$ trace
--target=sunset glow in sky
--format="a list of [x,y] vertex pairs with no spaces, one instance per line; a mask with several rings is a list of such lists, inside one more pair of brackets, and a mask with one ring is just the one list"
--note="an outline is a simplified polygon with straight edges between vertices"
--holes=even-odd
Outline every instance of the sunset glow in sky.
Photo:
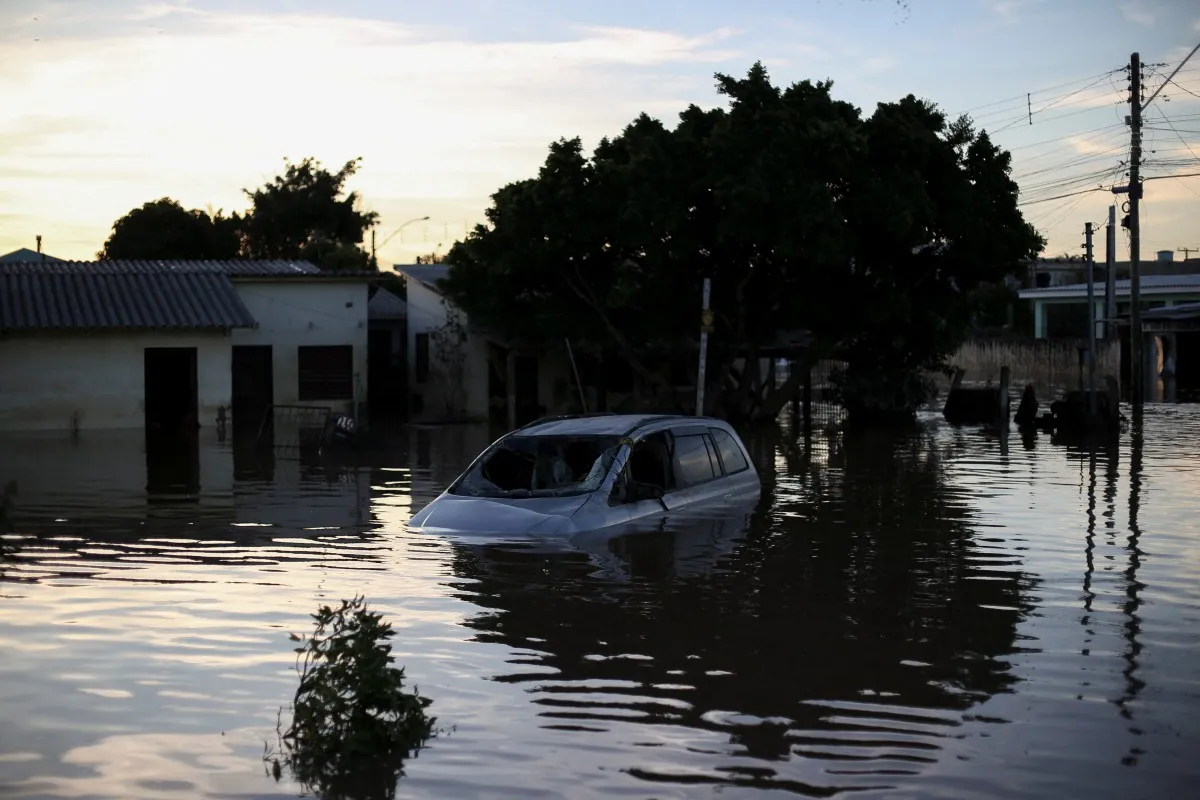
[[[427,215],[380,250],[381,263],[401,262],[450,244],[480,219],[493,190],[536,172],[551,140],[580,135],[588,146],[619,131],[641,110],[670,121],[688,104],[717,105],[713,72],[740,74],[760,58],[777,83],[832,77],[835,94],[870,113],[876,103],[915,93],[955,114],[967,111],[1013,153],[1024,200],[1044,199],[1122,180],[1120,163],[1128,157],[1126,76],[1120,69],[1136,49],[1147,64],[1151,92],[1200,39],[1200,6],[1180,0],[1085,3],[1067,0],[911,0],[907,10],[891,0],[583,1],[558,4],[531,0],[454,0],[424,4],[405,0],[275,1],[6,0],[0,9],[0,253],[34,244],[41,233],[47,253],[64,258],[93,258],[117,217],[148,200],[170,195],[189,207],[244,209],[242,189],[257,186],[282,170],[284,157],[316,156],[333,169],[354,156],[365,160],[352,185],[381,216],[380,242],[406,220]],[[1166,87],[1147,112],[1147,176],[1200,174],[1200,54]],[[1142,252],[1200,246],[1200,176],[1147,182]],[[1103,222],[1112,195],[1100,192],[1027,205],[1025,214],[1050,238],[1049,253],[1078,252],[1084,221]]]

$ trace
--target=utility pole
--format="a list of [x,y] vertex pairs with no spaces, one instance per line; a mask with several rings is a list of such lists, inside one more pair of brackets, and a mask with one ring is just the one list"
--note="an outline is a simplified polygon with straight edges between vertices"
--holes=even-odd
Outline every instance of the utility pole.
[[1184,261],[1190,260],[1189,259],[1191,252],[1200,251],[1200,248],[1196,248],[1180,247],[1182,248],[1177,248],[1179,252],[1184,252]]
[[1140,303],[1140,202],[1142,191],[1140,172],[1142,153],[1142,89],[1140,56],[1135,51],[1130,58],[1130,106],[1131,148],[1129,193],[1130,267],[1130,337],[1132,400],[1135,408],[1140,408],[1143,402],[1145,383],[1143,372],[1144,345]]
[[1087,352],[1088,384],[1088,406],[1089,414],[1094,417],[1096,410],[1095,364],[1095,332],[1096,322],[1093,261],[1093,226],[1090,221],[1085,223],[1085,240],[1088,319]]
[[704,405],[708,336],[712,329],[713,315],[709,308],[710,304],[710,297],[711,281],[706,276],[703,280],[702,293],[702,318],[697,386],[696,416],[704,416]]
[[1112,204],[1109,209],[1106,233],[1106,264],[1105,287],[1105,318],[1108,322],[1105,328],[1106,332],[1106,339],[1112,339],[1117,337],[1115,285],[1116,257],[1116,205]]

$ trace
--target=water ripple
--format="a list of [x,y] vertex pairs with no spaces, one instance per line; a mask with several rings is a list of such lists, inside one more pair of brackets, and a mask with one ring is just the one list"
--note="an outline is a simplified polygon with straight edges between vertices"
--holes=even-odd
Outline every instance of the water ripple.
[[5,541],[18,560],[0,565],[0,788],[17,797],[239,797],[295,794],[299,787],[265,777],[259,757],[296,685],[289,632],[307,630],[316,605],[361,593],[395,625],[394,654],[452,731],[407,765],[398,793],[404,797],[691,797],[718,791],[737,797],[770,792],[826,797],[846,793],[925,797],[1182,795],[1191,785],[1200,730],[1200,542],[1197,537],[1200,407],[1147,410],[1144,426],[1096,447],[953,428],[932,417],[918,436],[817,437],[809,443],[759,437],[748,440],[766,483],[762,509],[748,520],[695,519],[578,550],[421,537],[403,526],[488,440],[488,431],[412,429],[366,466],[252,461],[220,442],[206,443],[196,492],[186,497],[148,495],[142,444],[111,434],[73,444],[48,440],[4,442],[19,500]]

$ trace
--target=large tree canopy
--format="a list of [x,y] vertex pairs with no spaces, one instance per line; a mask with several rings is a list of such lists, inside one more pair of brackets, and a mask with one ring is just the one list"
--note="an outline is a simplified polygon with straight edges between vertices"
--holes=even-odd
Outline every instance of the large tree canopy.
[[451,250],[447,292],[475,320],[511,338],[550,344],[568,335],[582,347],[621,353],[645,377],[653,378],[642,356],[656,345],[678,349],[695,345],[702,278],[711,277],[716,328],[709,374],[719,381],[737,354],[755,353],[786,332],[809,330],[822,353],[838,348],[852,365],[843,382],[848,403],[861,409],[880,404],[906,413],[919,398],[911,383],[920,370],[938,368],[961,341],[970,323],[972,290],[1009,272],[1041,248],[1041,239],[1016,208],[1017,187],[1010,176],[1009,157],[964,118],[950,123],[934,105],[911,96],[879,106],[870,117],[832,95],[830,82],[800,82],[784,89],[773,86],[763,65],[755,64],[743,80],[717,74],[717,88],[730,101],[724,109],[686,108],[673,130],[643,114],[615,138],[603,140],[588,158],[578,139],[555,142],[538,176],[506,186],[493,195],[487,221]]
[[228,218],[219,211],[214,214],[198,209],[188,210],[171,198],[165,197],[132,210],[114,223],[112,232],[97,257],[101,259],[197,259],[230,259],[238,257],[240,248],[239,227],[242,219],[236,214]]
[[345,182],[357,172],[360,160],[348,161],[337,173],[330,173],[311,157],[296,164],[287,161],[285,173],[258,189],[244,191],[252,204],[244,225],[244,250],[247,257],[274,259],[293,258],[310,260],[325,268],[366,267],[371,256],[359,247],[366,231],[377,222],[377,213],[358,211],[359,195],[355,192],[345,193]]
[[331,173],[310,157],[297,164],[286,162],[285,172],[256,190],[243,190],[253,205],[244,215],[225,216],[198,210],[186,210],[176,201],[166,197],[133,210],[114,224],[112,233],[97,257],[109,259],[221,259],[244,258],[309,260],[323,269],[367,268],[371,256],[360,247],[366,231],[377,222],[377,214],[358,210],[359,195],[344,190],[347,180],[357,171],[359,160],[348,161],[337,173]]

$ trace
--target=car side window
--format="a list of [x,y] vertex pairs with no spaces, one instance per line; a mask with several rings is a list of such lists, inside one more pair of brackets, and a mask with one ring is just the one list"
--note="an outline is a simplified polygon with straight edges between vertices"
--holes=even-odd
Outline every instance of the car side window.
[[723,465],[725,474],[733,474],[747,469],[749,465],[737,442],[727,431],[717,428],[710,428],[711,434]]
[[675,442],[673,464],[676,488],[683,489],[710,481],[719,475],[719,465],[715,464],[711,447],[708,442],[708,436],[702,434],[677,436]]

